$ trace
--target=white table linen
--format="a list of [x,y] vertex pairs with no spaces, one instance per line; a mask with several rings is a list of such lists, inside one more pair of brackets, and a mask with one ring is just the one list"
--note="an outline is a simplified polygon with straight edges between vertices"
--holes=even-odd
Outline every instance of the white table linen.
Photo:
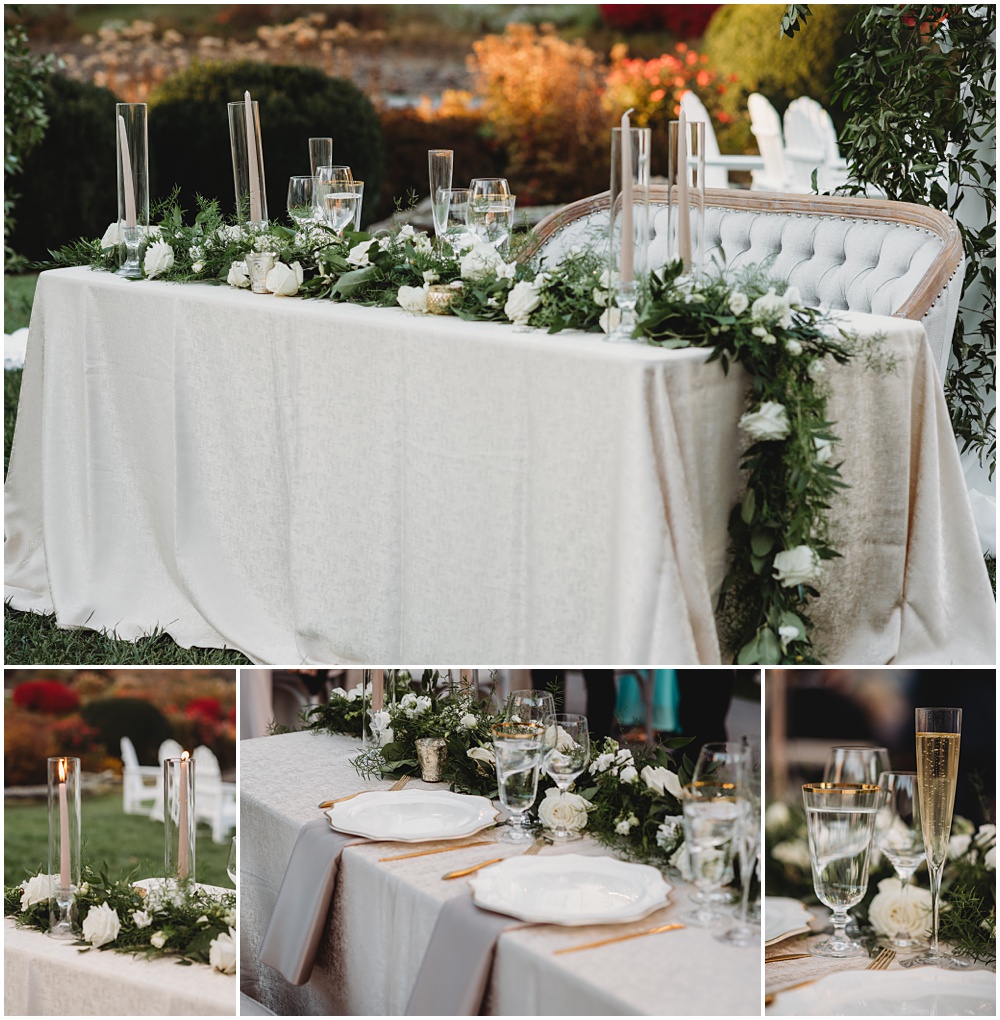
[[[713,610],[727,561],[727,517],[739,491],[737,419],[744,408],[745,374],[705,363],[705,352],[605,344],[599,335],[515,333],[511,327],[347,305],[263,297],[217,287],[129,281],[83,268],[43,273],[39,280],[6,495],[6,596],[15,608],[54,612],[60,625],[113,629],[127,639],[160,627],[182,645],[234,646],[261,663],[366,663],[381,660],[713,664],[721,658]],[[956,448],[921,325],[905,320],[852,314],[847,321],[864,332],[881,331],[898,365],[888,376],[853,367],[833,372],[832,416],[843,439],[844,474],[853,487],[836,509],[835,544],[846,556],[827,567],[814,616],[821,625],[817,643],[831,663],[994,663],[995,607],[977,542]]]
[[[384,863],[377,859],[414,850],[412,844],[372,843],[344,848],[334,903],[310,982],[295,988],[256,961],[258,949],[300,827],[317,817],[319,801],[369,788],[387,788],[389,782],[365,782],[349,763],[358,742],[346,737],[298,733],[241,741],[241,806],[240,941],[242,990],[280,1014],[402,1015],[442,904],[469,891],[463,881],[442,882],[443,873],[496,856],[510,856],[522,850],[501,844]],[[485,1012],[497,1015],[606,1015],[610,1014],[691,1015],[759,1015],[760,952],[722,946],[707,930],[694,928],[555,957],[554,949],[674,921],[687,908],[689,887],[682,883],[671,894],[670,906],[632,925],[567,928],[551,925],[520,927],[500,935]],[[608,853],[591,840],[562,847],[546,847],[541,853]]]
[[237,1010],[237,984],[234,976],[222,974],[205,965],[179,966],[176,959],[164,958],[148,960],[144,957],[94,950],[82,954],[69,942],[52,939],[39,932],[17,927],[10,918],[4,920],[4,1015],[97,1016],[170,1016],[235,1015]]

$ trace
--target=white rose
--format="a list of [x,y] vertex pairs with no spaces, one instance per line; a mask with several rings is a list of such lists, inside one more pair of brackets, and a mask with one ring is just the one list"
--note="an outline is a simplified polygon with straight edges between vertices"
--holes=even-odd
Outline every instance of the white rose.
[[666,816],[657,831],[656,842],[660,848],[665,850],[673,846],[683,825],[683,820],[682,816]]
[[471,279],[487,275],[495,274],[498,268],[504,264],[503,258],[492,245],[479,241],[461,258],[460,273],[463,279]]
[[209,943],[209,962],[214,969],[224,974],[236,974],[236,955],[234,939],[235,932],[231,927],[228,933],[221,933]]
[[427,291],[422,287],[400,286],[397,295],[397,303],[407,312],[413,314],[419,314],[428,312]]
[[279,260],[267,274],[265,280],[265,285],[268,291],[277,296],[295,296],[303,279],[303,272],[300,262],[294,262],[290,267]]
[[132,917],[137,928],[145,928],[151,926],[152,920],[152,914],[144,911],[134,911]]
[[790,289],[785,296],[778,296],[772,287],[768,292],[753,303],[751,313],[754,320],[770,325],[778,325],[786,329],[791,323],[791,302],[788,295],[797,296],[797,291]]
[[975,846],[981,848],[988,845],[993,841],[995,844],[996,832],[996,826],[992,824],[983,824],[979,829],[973,841]]
[[422,275],[424,282],[429,284],[436,283],[440,278],[438,273],[433,270],[425,270]]
[[619,777],[620,781],[623,783],[631,784],[636,782],[638,778],[638,772],[634,766],[630,765],[621,770]]
[[791,820],[791,814],[786,804],[780,801],[775,801],[766,808],[765,815],[765,825],[769,827],[782,827],[788,825]]
[[814,446],[817,464],[825,464],[831,459],[833,452],[833,445],[830,440],[819,437],[814,437]]
[[803,350],[803,348],[800,342],[794,339],[788,339],[785,344],[785,348],[788,353],[794,356],[801,354]]
[[246,288],[250,286],[249,272],[245,261],[234,261],[231,265],[227,278],[227,283],[231,286],[237,288]]
[[795,867],[803,871],[808,871],[812,865],[808,847],[803,840],[789,840],[776,844],[771,851],[773,857],[781,863]]
[[949,859],[955,859],[965,854],[969,848],[973,837],[969,834],[958,834],[951,837],[949,842],[948,855]]
[[882,880],[878,885],[878,892],[869,906],[869,920],[877,933],[884,936],[904,935],[920,938],[929,934],[931,907],[931,895],[929,890],[910,885],[904,893],[902,884],[896,876]]
[[814,550],[807,546],[801,545],[789,550],[783,550],[774,557],[774,572],[773,577],[779,581],[783,587],[793,587],[802,583],[807,583],[817,579],[822,571],[820,558]]
[[615,753],[601,753],[592,763],[589,770],[591,774],[603,773],[613,766],[615,758]]
[[82,924],[82,933],[84,940],[88,941],[96,948],[112,942],[117,938],[121,928],[121,924],[117,912],[106,903],[99,906],[91,907]]
[[474,729],[477,724],[477,719],[475,715],[471,713],[467,713],[461,717],[458,724],[459,728],[469,730]]
[[158,949],[162,949],[166,943],[166,937],[162,930],[153,934],[150,938],[150,942],[153,947]]
[[413,707],[416,703],[417,697],[415,693],[411,692],[407,692],[400,700],[399,707],[404,710]]
[[798,639],[800,635],[799,628],[794,626],[780,626],[778,629],[778,634],[782,649],[786,649],[789,643]]
[[491,745],[471,748],[467,750],[467,757],[476,761],[491,765],[495,765],[496,759]]
[[728,304],[731,312],[735,315],[739,315],[746,311],[749,305],[749,297],[744,293],[739,291],[735,291],[730,294]]
[[197,273],[201,273],[204,269],[204,263],[199,261],[192,264],[192,272]]
[[739,420],[738,424],[752,439],[764,441],[780,440],[785,438],[789,435],[790,429],[786,408],[783,404],[773,401],[764,401],[756,411],[744,413]]
[[817,382],[827,374],[827,368],[823,360],[819,359],[813,359],[807,367],[807,373],[814,382]]
[[122,243],[124,239],[120,236],[119,223],[116,221],[110,224],[103,235],[100,243],[102,249],[115,247]]
[[614,331],[619,325],[621,318],[621,311],[616,307],[608,307],[600,317],[599,322],[601,328],[606,334]]
[[242,238],[243,234],[242,228],[238,225],[225,225],[217,229],[217,235],[224,241],[229,243],[238,241]]
[[681,795],[681,785],[676,773],[664,767],[654,767],[646,765],[641,773],[641,777],[648,787],[660,795],[669,795],[678,800]]
[[148,247],[144,259],[144,268],[147,278],[152,279],[172,268],[174,264],[174,253],[170,244],[164,241],[157,241]]
[[373,238],[359,243],[352,247],[349,252],[347,258],[347,262],[351,265],[359,267],[364,267],[370,265],[369,249],[375,244],[375,251],[379,251],[378,240]]
[[27,910],[31,906],[38,903],[45,902],[52,898],[53,892],[58,883],[58,875],[39,874],[22,882],[21,911]]
[[549,788],[538,808],[538,815],[542,825],[549,829],[563,828],[576,833],[586,827],[588,802],[581,796],[567,792],[561,792],[554,788]]

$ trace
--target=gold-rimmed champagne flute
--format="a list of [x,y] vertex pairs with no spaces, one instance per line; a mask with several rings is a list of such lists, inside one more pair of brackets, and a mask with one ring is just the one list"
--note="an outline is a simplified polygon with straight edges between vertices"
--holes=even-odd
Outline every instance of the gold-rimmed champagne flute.
[[917,708],[915,713],[917,780],[919,808],[932,897],[932,940],[927,952],[901,962],[903,967],[935,966],[947,969],[963,969],[969,966],[968,960],[941,951],[939,944],[939,923],[942,874],[948,853],[958,773],[962,715],[962,710],[957,708]]

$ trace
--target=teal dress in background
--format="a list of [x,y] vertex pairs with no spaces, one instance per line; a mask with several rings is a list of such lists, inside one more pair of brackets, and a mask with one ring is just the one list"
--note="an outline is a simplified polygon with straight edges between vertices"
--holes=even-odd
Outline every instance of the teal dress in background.
[[654,674],[653,727],[658,732],[679,732],[678,717],[679,690],[674,670],[670,669],[636,671],[619,674],[616,707],[616,715],[622,728],[645,724],[645,712],[640,685],[636,677],[636,672],[646,675]]

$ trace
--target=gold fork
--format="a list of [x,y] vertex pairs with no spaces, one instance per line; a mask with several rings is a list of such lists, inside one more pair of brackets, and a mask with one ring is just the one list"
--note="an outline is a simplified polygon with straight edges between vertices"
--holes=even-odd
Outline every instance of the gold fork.
[[[339,798],[322,802],[317,807],[322,810],[326,809],[338,803],[344,802],[369,791],[358,791],[358,792]],[[405,775],[395,782],[388,792],[402,790],[410,780],[411,775]]]
[[[480,863],[468,868],[450,872],[442,876],[443,880],[450,880],[460,878],[471,874],[492,864],[500,862],[506,858],[495,858]],[[540,851],[547,841],[544,836],[539,836],[529,848],[524,852],[524,856],[536,854]]]
[[896,954],[895,950],[887,947],[880,950],[876,957],[871,961],[865,969],[868,970],[884,970],[888,968],[894,959]]

